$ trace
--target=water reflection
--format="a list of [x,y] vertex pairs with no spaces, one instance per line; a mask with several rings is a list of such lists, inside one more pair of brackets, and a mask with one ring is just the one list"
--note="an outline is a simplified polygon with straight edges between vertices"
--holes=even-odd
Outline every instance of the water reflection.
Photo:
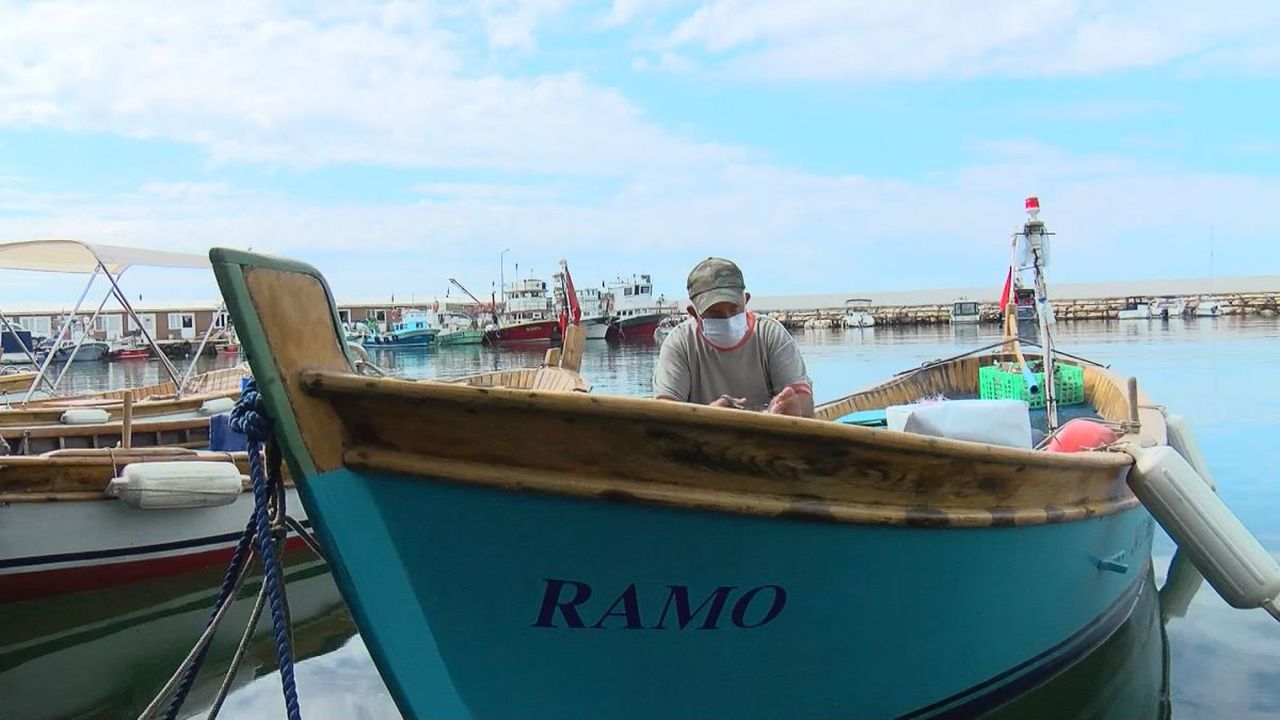
[[1026,694],[983,717],[990,718],[1033,718],[1040,719],[1115,718],[1119,720],[1159,720],[1170,717],[1169,674],[1167,643],[1153,578],[1149,575],[1144,588],[1129,619],[1099,648],[1062,673]]
[[[214,569],[99,591],[79,593],[4,605],[0,650],[0,718],[16,720],[136,717],[170,676],[202,632],[221,579],[222,569]],[[295,553],[286,573],[298,658],[328,654],[355,634],[354,626],[326,567],[312,556]],[[259,586],[251,577],[225,620],[222,631],[214,638],[203,672],[191,692],[188,709],[209,706],[237,645]],[[258,632],[234,682],[237,687],[276,667],[269,617],[259,623]]]

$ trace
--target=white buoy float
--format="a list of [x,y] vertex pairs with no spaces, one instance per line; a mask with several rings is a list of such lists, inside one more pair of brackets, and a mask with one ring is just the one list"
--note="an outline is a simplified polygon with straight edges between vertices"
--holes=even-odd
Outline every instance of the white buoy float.
[[102,424],[107,423],[110,419],[110,415],[107,410],[99,408],[74,408],[64,411],[60,417],[60,423],[67,425],[79,425]]
[[130,506],[141,509],[171,509],[213,507],[232,504],[242,492],[243,478],[236,466],[229,462],[198,461],[135,462],[125,467],[121,477],[112,479],[105,492],[108,496],[117,498]]
[[204,415],[212,415],[229,412],[235,407],[235,400],[229,397],[218,397],[209,399],[203,402],[198,411]]
[[[1129,446],[1125,451],[1133,457],[1135,463],[1128,477],[1129,487],[1224,600],[1234,607],[1244,609],[1262,607],[1280,621],[1280,566],[1226,506],[1210,486],[1212,479],[1203,477],[1178,450],[1170,446],[1143,447]],[[1184,426],[1174,432],[1181,446],[1202,465],[1203,460]]]

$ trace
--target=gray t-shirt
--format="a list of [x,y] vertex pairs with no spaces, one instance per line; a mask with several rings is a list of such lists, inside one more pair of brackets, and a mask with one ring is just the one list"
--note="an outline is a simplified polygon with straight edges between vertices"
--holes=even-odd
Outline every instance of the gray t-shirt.
[[654,377],[654,396],[706,405],[726,394],[736,398],[746,398],[746,407],[753,410],[766,409],[772,397],[789,385],[811,391],[811,383],[797,345],[788,331],[776,320],[748,312],[748,332],[742,343],[731,349],[719,349],[706,342],[693,318],[684,322],[668,335],[662,345]]

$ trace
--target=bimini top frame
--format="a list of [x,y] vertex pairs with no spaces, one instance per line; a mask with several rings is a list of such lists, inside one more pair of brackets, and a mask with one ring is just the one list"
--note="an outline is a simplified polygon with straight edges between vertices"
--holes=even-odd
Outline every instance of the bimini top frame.
[[[25,406],[43,380],[52,392],[56,390],[93,324],[113,296],[138,328],[175,384],[179,397],[183,392],[186,381],[199,356],[197,352],[186,374],[180,374],[141,321],[118,284],[119,277],[129,268],[136,266],[212,270],[207,257],[197,254],[87,243],[67,238],[0,243],[0,269],[77,274],[89,274],[89,280],[72,310],[64,315],[56,338],[23,400]],[[70,329],[72,318],[76,317],[99,275],[107,279],[109,288],[72,350],[56,380],[50,383],[46,377],[48,370]],[[6,328],[12,325],[0,313],[0,320]],[[209,337],[207,333],[200,346],[202,350]],[[27,354],[35,363],[35,358],[28,349]]]

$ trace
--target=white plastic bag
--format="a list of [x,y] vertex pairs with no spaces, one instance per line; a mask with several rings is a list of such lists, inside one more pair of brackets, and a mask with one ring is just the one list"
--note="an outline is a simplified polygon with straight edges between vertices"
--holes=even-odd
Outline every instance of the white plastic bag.
[[945,438],[1029,449],[1032,445],[1029,405],[1022,400],[965,399],[892,406],[885,409],[888,429]]

